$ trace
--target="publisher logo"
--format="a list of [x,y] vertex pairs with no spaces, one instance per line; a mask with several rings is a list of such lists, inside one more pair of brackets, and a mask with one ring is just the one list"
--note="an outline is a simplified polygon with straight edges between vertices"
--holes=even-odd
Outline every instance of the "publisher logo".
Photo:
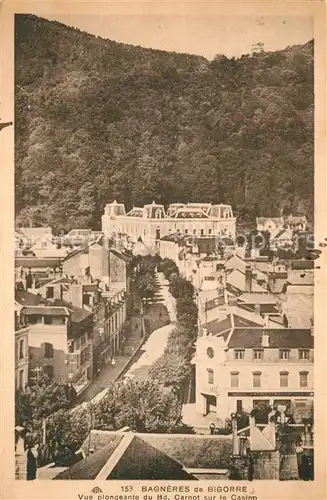
[[95,487],[90,491],[95,494],[103,493],[104,492],[100,489],[102,488],[96,487]]

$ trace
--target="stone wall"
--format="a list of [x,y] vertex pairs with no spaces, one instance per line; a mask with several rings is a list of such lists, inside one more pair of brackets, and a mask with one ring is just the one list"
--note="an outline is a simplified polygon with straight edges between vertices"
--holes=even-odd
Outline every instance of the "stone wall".
[[278,451],[251,451],[250,455],[252,456],[253,462],[254,472],[253,479],[275,480],[279,480],[280,457]]
[[26,469],[27,465],[26,458],[26,454],[24,453],[17,453],[16,451],[15,456],[15,479],[18,480],[26,480]]
[[248,480],[249,476],[249,471],[250,457],[248,456],[233,456],[230,458],[229,475],[229,479],[232,480]]

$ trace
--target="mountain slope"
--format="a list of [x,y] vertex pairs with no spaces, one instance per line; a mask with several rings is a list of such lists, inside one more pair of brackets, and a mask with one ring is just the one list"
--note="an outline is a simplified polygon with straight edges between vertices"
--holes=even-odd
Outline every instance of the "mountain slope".
[[147,202],[206,201],[231,203],[240,219],[252,219],[256,215],[278,215],[284,205],[313,218],[313,42],[274,53],[263,53],[232,60],[219,55],[211,63],[202,57],[141,48],[104,40],[63,25],[28,15],[18,15],[16,20],[16,209],[18,222],[26,224],[31,216],[34,224],[50,223],[56,230],[82,226],[99,227],[104,205],[115,198],[124,201],[127,207]]

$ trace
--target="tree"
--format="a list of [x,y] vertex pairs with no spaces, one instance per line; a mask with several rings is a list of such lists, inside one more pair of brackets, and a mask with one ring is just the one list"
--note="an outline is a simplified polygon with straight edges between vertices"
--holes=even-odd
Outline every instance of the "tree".
[[27,425],[46,417],[60,409],[70,408],[73,405],[69,398],[69,394],[67,390],[67,386],[57,384],[56,382],[45,377],[36,384],[27,387],[26,391],[17,390],[15,397],[15,417],[16,425]]
[[133,430],[139,432],[170,432],[172,428],[179,424],[181,419],[180,405],[177,398],[170,388],[165,388],[159,383],[152,379],[148,380],[140,379],[128,379],[110,385],[104,398],[93,406],[93,414],[94,428],[105,430],[117,430],[125,426],[129,426]]
[[125,203],[127,209],[156,200],[162,204],[202,200],[214,203],[231,203],[235,214],[248,221],[259,215],[276,216],[284,206],[289,206],[293,213],[305,213],[312,221],[314,210],[314,113],[313,42],[279,51],[243,56],[238,59],[218,55],[211,63],[201,56],[156,51],[155,58],[153,51],[97,38],[69,27],[27,15],[16,16],[15,38],[16,58],[15,174],[17,216],[26,221],[26,208],[39,207],[37,220],[41,223],[53,225],[58,220],[67,229],[81,223],[91,228],[99,219],[108,200],[118,199]]
[[169,352],[165,351],[163,355],[157,359],[150,369],[149,375],[165,387],[172,387],[176,395],[179,395],[183,385],[191,375],[191,368],[186,354],[179,351]]
[[154,276],[148,272],[144,273],[146,274],[141,274],[137,279],[137,290],[141,298],[146,299],[153,298],[154,295],[156,291],[157,287]]
[[[80,407],[73,411],[62,409],[50,415],[46,420],[46,443],[41,445],[39,449],[39,463],[44,464],[52,461],[59,462],[72,456],[79,449],[86,438],[91,428],[90,412],[88,407]],[[41,441],[43,429],[39,427],[35,430],[36,441],[40,443]]]
[[176,303],[176,313],[177,319],[179,324],[183,326],[187,329],[191,331],[197,328],[198,314],[198,310],[196,305],[193,300],[186,298],[180,298]]
[[186,298],[192,299],[194,295],[194,288],[191,282],[179,276],[173,277],[170,282],[169,291],[175,299],[182,299],[180,298],[188,299]]

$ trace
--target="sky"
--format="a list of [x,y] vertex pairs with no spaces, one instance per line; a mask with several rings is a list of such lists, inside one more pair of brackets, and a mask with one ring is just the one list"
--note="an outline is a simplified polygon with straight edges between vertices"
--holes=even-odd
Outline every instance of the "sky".
[[239,57],[243,54],[251,53],[252,45],[258,42],[263,42],[265,51],[281,50],[288,46],[305,43],[313,38],[313,18],[305,16],[282,17],[268,16],[264,17],[244,16],[197,17],[185,16],[96,15],[64,14],[48,15],[43,17],[61,22],[92,34],[120,42],[143,47],[200,55],[210,60],[217,54],[223,54],[228,57]]

